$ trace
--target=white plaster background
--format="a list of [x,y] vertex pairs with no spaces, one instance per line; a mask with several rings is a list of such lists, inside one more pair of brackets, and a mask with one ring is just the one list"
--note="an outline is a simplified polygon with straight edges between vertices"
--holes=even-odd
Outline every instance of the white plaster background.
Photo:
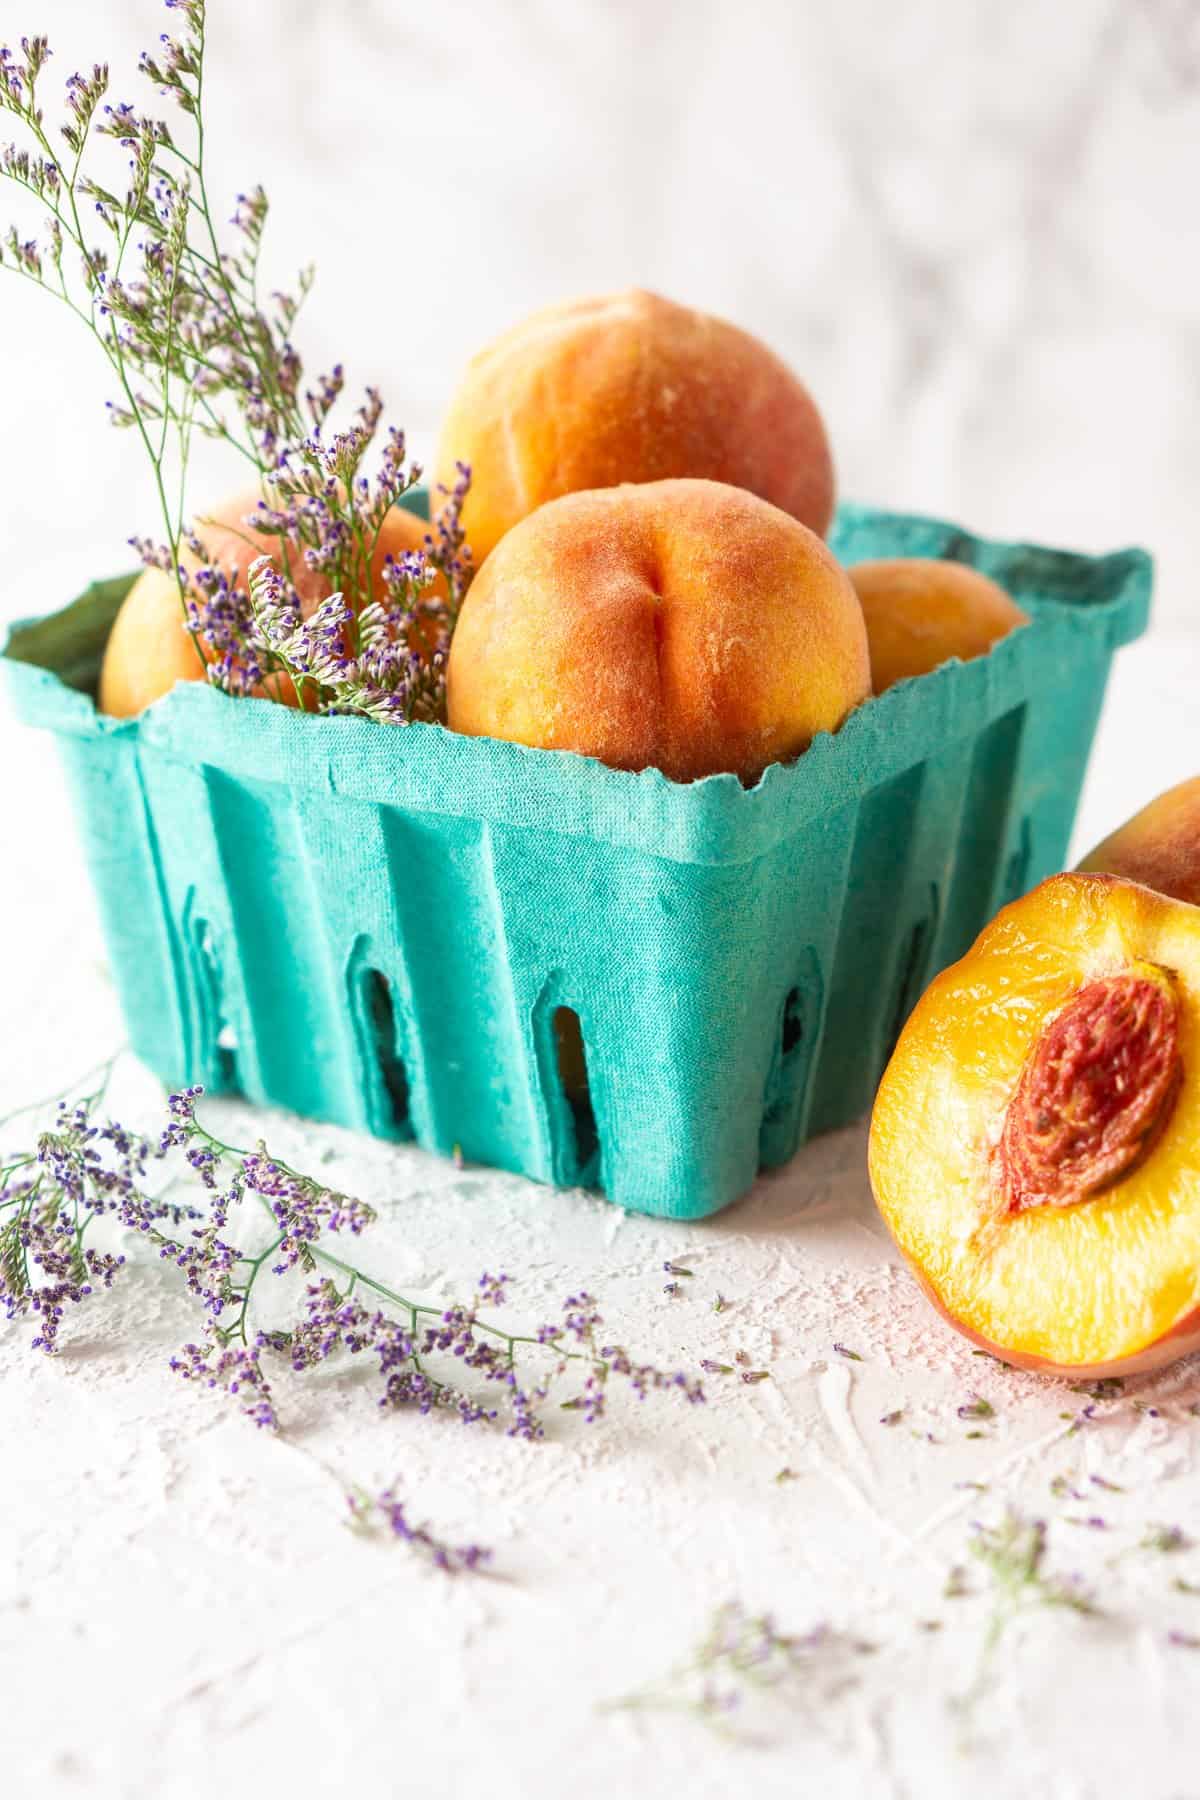
[[[357,1382],[284,1392],[294,1429],[272,1442],[165,1373],[161,1360],[191,1325],[155,1267],[112,1299],[55,1367],[27,1355],[24,1328],[0,1329],[0,1780],[6,1793],[130,1800],[285,1792],[519,1796],[778,1795],[1190,1800],[1198,1793],[1200,1654],[1168,1647],[1167,1630],[1200,1631],[1200,1602],[1171,1590],[1173,1567],[1122,1551],[1151,1519],[1200,1526],[1200,1430],[1194,1365],[1134,1392],[1161,1404],[1157,1420],[1125,1403],[1096,1431],[1066,1437],[1067,1391],[983,1368],[927,1313],[873,1218],[857,1130],[820,1142],[720,1222],[673,1229],[615,1214],[601,1203],[276,1120],[271,1132],[305,1155],[336,1148],[339,1173],[386,1209],[371,1264],[438,1293],[499,1262],[520,1273],[516,1317],[586,1280],[629,1341],[675,1360],[747,1349],[774,1377],[756,1389],[717,1389],[704,1411],[631,1413],[603,1436],[569,1425],[539,1448],[377,1417]],[[638,282],[726,313],[765,336],[806,375],[829,416],[847,494],[948,515],[983,530],[1097,548],[1140,539],[1161,557],[1157,632],[1120,659],[1081,815],[1079,848],[1168,781],[1194,772],[1199,645],[1191,575],[1200,474],[1200,11],[1189,4],[643,4],[249,5],[213,0],[218,185],[262,179],[275,198],[279,269],[315,252],[321,266],[304,346],[382,385],[425,449],[457,367],[480,340],[547,297]],[[96,571],[122,566],[124,535],[153,518],[133,447],[99,422],[104,393],[86,343],[17,286],[0,287],[0,617],[53,606]],[[121,1030],[51,748],[1,716],[0,1114],[111,1048]],[[687,1718],[600,1716],[595,1703],[662,1672],[694,1643],[713,1603],[773,1604],[787,1629],[830,1618],[881,1645],[845,1690],[831,1661],[756,1749],[720,1745]],[[1055,1565],[1085,1568],[1105,1591],[1103,1623],[1039,1614],[1015,1635],[972,1733],[946,1702],[966,1684],[985,1622],[981,1603],[940,1598],[973,1516],[994,1517],[1007,1496],[1051,1517]],[[405,1555],[342,1532],[338,1480],[398,1476],[417,1513],[496,1545],[501,1580],[444,1584]],[[161,24],[150,1],[2,0],[0,38],[44,25],[60,45],[59,74],[98,51],[125,67]],[[1128,1491],[1096,1501],[1111,1534],[1073,1528],[1047,1483],[1101,1472]],[[986,1441],[967,1441],[954,1408],[976,1390],[999,1408]],[[696,1292],[666,1302],[659,1264],[674,1254],[698,1269]],[[879,1428],[879,1415],[903,1403],[939,1446]],[[704,1303],[717,1286],[737,1303],[717,1320]],[[845,1365],[829,1352],[837,1337],[868,1359]]]
[[[1095,548],[1137,538],[1162,558],[1161,617],[1192,619],[1195,494],[1200,490],[1200,206],[1200,10],[1192,0],[840,0],[837,6],[794,0],[445,0],[435,7],[388,0],[212,0],[212,155],[217,193],[260,179],[273,197],[272,249],[280,275],[313,256],[320,268],[302,342],[317,365],[342,357],[352,377],[379,383],[421,450],[431,447],[447,394],[468,354],[509,322],[554,297],[639,283],[731,316],[772,343],[809,380],[829,419],[846,494],[948,515],[985,530]],[[123,560],[126,531],[153,523],[149,489],[130,440],[104,433],[93,349],[33,293],[4,292],[0,537],[29,549],[5,560],[2,607],[13,611],[51,570],[83,575]],[[163,22],[154,0],[3,0],[0,32],[43,23],[59,46],[57,73],[104,53],[120,78]]]

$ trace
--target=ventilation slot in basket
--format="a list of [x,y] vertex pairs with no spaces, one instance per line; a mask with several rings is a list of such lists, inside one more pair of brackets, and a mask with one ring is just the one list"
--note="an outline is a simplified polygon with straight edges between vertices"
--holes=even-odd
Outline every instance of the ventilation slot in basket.
[[887,1067],[905,1023],[924,990],[929,959],[938,913],[938,892],[936,886],[930,885],[930,912],[914,922],[904,943],[898,966],[895,994],[880,1066],[880,1074]]
[[367,967],[362,975],[366,1011],[382,1093],[384,1111],[379,1123],[391,1134],[405,1136],[409,1134],[409,1093],[406,1069],[398,1049],[395,1013],[389,983],[379,971]]
[[584,1186],[595,1185],[599,1170],[599,1134],[590,1091],[586,1054],[579,1015],[570,1007],[558,1006],[552,1015],[557,1075],[570,1126],[569,1167],[563,1172],[571,1181]]
[[190,940],[193,951],[193,966],[198,1015],[197,1068],[193,1071],[211,1092],[236,1092],[239,1087],[236,1032],[223,1014],[223,987],[220,962],[215,936],[207,919],[192,916],[190,920]]
[[786,997],[781,1033],[781,1046],[782,1056],[786,1059],[802,1044],[804,1035],[803,996],[798,988],[793,988]]
[[809,949],[803,960],[799,980],[786,994],[778,1020],[773,1059],[766,1090],[759,1144],[759,1160],[763,1166],[777,1166],[793,1156],[801,1135],[821,1006],[821,976],[814,952]]

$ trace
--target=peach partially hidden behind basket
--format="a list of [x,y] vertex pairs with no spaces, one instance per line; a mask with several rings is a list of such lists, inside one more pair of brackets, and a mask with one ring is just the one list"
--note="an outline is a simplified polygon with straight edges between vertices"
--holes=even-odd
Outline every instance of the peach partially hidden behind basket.
[[570,492],[691,476],[748,489],[824,536],[833,515],[835,477],[825,425],[806,386],[763,342],[728,322],[637,289],[558,304],[538,311],[496,339],[471,360],[449,406],[439,441],[435,482],[453,490],[459,461],[470,465],[473,481],[461,516],[478,565],[511,527],[541,505]]
[[[122,603],[107,644],[101,670],[98,695],[100,711],[115,717],[134,717],[179,682],[205,679],[205,666],[195,638],[186,630],[177,582],[157,567],[142,572]],[[231,578],[236,569],[243,586],[249,564],[263,554],[281,557],[280,539],[244,523],[260,503],[260,492],[251,489],[234,496],[197,518],[196,528],[213,563]],[[401,507],[393,507],[385,519],[372,553],[372,578],[376,598],[382,590],[381,571],[387,557],[422,548],[430,528],[425,520]],[[303,612],[307,616],[332,589],[327,577],[300,567],[295,578]],[[295,692],[289,677],[271,676],[269,697],[295,705]],[[195,568],[198,559],[185,550],[184,562]]]

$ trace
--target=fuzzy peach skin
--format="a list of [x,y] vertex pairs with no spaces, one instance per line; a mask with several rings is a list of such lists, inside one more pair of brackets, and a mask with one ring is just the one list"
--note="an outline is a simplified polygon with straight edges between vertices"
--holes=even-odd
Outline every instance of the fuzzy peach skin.
[[[134,717],[179,682],[204,679],[205,665],[194,638],[185,629],[177,584],[159,569],[145,569],[131,587],[114,621],[102,663],[98,696],[99,710],[114,717]],[[229,577],[236,568],[243,576],[253,559],[263,554],[281,555],[280,539],[243,523],[260,502],[258,490],[239,494],[196,519],[196,528],[215,564]],[[380,572],[387,555],[423,548],[429,524],[401,508],[393,508],[383,524],[372,560],[373,583],[378,594],[381,586]],[[331,590],[328,579],[305,568],[296,569],[296,585],[306,617]],[[295,705],[295,695],[290,679],[271,676],[272,697]],[[184,561],[194,564],[195,559],[185,552]]]
[[847,569],[863,608],[870,648],[873,691],[878,694],[900,680],[924,674],[955,657],[966,660],[982,655],[1017,626],[1028,623],[1028,617],[998,584],[974,569],[958,562],[918,558],[895,558],[860,563]]
[[682,782],[725,770],[751,781],[771,763],[799,755],[817,732],[832,731],[870,694],[866,634],[852,585],[820,539],[790,516],[743,490],[702,480],[674,480],[573,494],[551,502],[514,528],[488,558],[468,592],[450,650],[447,712],[451,729],[545,748],[574,750],[630,771],[653,767]]
[[[1123,1374],[1159,1367],[1200,1346],[1200,911],[1105,874],[1055,876],[999,913],[965,957],[935,979],[906,1024],[879,1090],[870,1126],[869,1163],[873,1191],[882,1216],[936,1307],[970,1340],[1015,1366],[1071,1377]],[[1097,1115],[1105,1124],[1107,1153],[1136,1120],[1104,1178],[1047,1204],[1013,1188],[1009,1132],[1023,1093],[1034,1101],[1023,1119],[1037,1144],[1056,1143],[1060,1167],[1085,1168]],[[1127,1002],[1130,982],[1140,985],[1171,1019],[1170,1035],[1150,1039],[1171,1056],[1156,1065],[1132,1030]],[[1107,1016],[1108,1035],[1093,1029],[1076,1039],[1073,1055],[1041,1064],[1048,1043],[1061,1048],[1064,1025],[1097,995],[1126,994]],[[1050,1065],[1059,1087],[1052,1091],[1026,1088],[1030,1072]]]
[[1079,866],[1082,871],[1106,872],[1142,883],[1159,893],[1200,906],[1200,775],[1183,782],[1162,793],[1095,848]]
[[525,319],[474,357],[455,392],[442,430],[436,462],[437,482],[452,490],[458,461],[471,465],[472,482],[461,517],[477,566],[511,527],[544,503],[569,492],[678,477],[706,478],[753,491],[823,535],[833,514],[834,474],[825,425],[805,386],[771,350],[736,325],[635,289],[551,306]]

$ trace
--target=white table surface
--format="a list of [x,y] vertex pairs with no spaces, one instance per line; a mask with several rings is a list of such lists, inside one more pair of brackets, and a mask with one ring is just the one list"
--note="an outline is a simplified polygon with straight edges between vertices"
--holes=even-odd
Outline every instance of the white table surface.
[[[360,1248],[366,1266],[436,1297],[502,1265],[516,1276],[512,1320],[528,1322],[581,1283],[599,1294],[615,1336],[674,1365],[746,1352],[772,1379],[752,1387],[713,1376],[707,1406],[621,1403],[600,1428],[560,1414],[541,1445],[376,1409],[363,1373],[278,1381],[286,1429],[260,1434],[224,1399],[184,1387],[164,1364],[195,1320],[162,1268],[141,1252],[114,1291],[68,1321],[68,1348],[53,1362],[28,1351],[29,1326],[0,1327],[0,1665],[5,1700],[0,1775],[5,1794],[159,1800],[218,1794],[473,1794],[497,1800],[686,1793],[694,1800],[741,1795],[1159,1797],[1200,1795],[1200,1652],[1171,1644],[1170,1631],[1200,1634],[1200,1600],[1172,1587],[1176,1574],[1200,1583],[1200,1549],[1170,1557],[1134,1551],[1149,1522],[1200,1527],[1200,1372],[1193,1363],[1136,1385],[1083,1432],[1069,1432],[1078,1395],[978,1360],[927,1308],[878,1223],[865,1178],[861,1127],[819,1140],[720,1219],[682,1227],[620,1214],[596,1196],[561,1192],[274,1116],[266,1126],[282,1151],[317,1157],[384,1215]],[[51,745],[0,717],[6,846],[0,1115],[119,1043],[121,1027]],[[686,1713],[600,1710],[685,1658],[718,1603],[773,1608],[782,1629],[803,1633],[822,1621],[876,1646],[872,1655],[828,1647],[785,1701],[746,1715],[761,1742],[722,1739]],[[1082,811],[1079,849],[1157,789],[1195,769],[1194,719],[1200,640],[1161,635],[1119,657]],[[966,1717],[953,1702],[972,1682],[989,1611],[984,1597],[942,1597],[975,1519],[994,1520],[1009,1500],[1050,1522],[1050,1565],[1094,1582],[1104,1617],[1035,1611],[1003,1641],[982,1699]],[[446,1579],[402,1545],[360,1539],[343,1527],[345,1484],[397,1481],[415,1516],[496,1550],[492,1577]],[[956,1408],[979,1393],[997,1414],[974,1440]],[[666,1257],[696,1270],[678,1300],[663,1295]],[[145,1106],[151,1084],[127,1067],[117,1085],[128,1106]],[[1057,1474],[1091,1494],[1083,1504],[1051,1494]],[[233,1108],[241,1142],[263,1124]],[[1107,1531],[1071,1524],[1082,1513],[1105,1516]]]
[[[1200,1584],[1200,1552],[1162,1559],[1130,1551],[1149,1521],[1200,1527],[1195,1367],[1137,1387],[1088,1431],[1066,1436],[1077,1395],[979,1362],[929,1312],[880,1229],[866,1186],[861,1128],[818,1142],[718,1221],[670,1229],[603,1204],[272,1118],[271,1139],[329,1165],[385,1214],[360,1250],[372,1267],[438,1294],[501,1264],[518,1278],[510,1314],[527,1321],[583,1281],[601,1294],[615,1335],[666,1360],[750,1354],[773,1378],[752,1388],[711,1381],[707,1407],[628,1406],[597,1431],[564,1414],[540,1446],[377,1411],[360,1377],[278,1383],[287,1429],[271,1439],[164,1367],[194,1319],[156,1262],[145,1262],[74,1319],[57,1362],[30,1355],[28,1325],[0,1326],[0,1799],[273,1800],[276,1794],[608,1800],[644,1795],[1193,1800],[1200,1792],[1200,1654],[1169,1645],[1171,1629],[1200,1634],[1200,1601],[1171,1589],[1176,1574]],[[1159,557],[1158,635],[1119,657],[1077,834],[1080,851],[1168,782],[1196,773],[1200,638],[1195,605],[1200,212],[1194,201],[1200,81],[1196,10],[1180,3],[758,0],[401,7],[385,0],[211,0],[213,190],[224,198],[260,179],[272,195],[272,274],[319,261],[302,344],[312,370],[344,357],[351,387],[375,380],[425,455],[466,357],[536,305],[636,282],[739,321],[796,366],[827,411],[846,493],[963,521],[980,532],[1098,549],[1145,541]],[[15,280],[1,299],[0,619],[52,608],[93,574],[126,563],[125,537],[156,517],[136,443],[100,424],[108,388],[91,346]],[[51,744],[12,725],[0,702],[0,1116],[108,1053],[123,1034]],[[822,1620],[877,1644],[873,1656],[819,1656],[805,1685],[763,1721],[763,1746],[722,1742],[689,1716],[597,1710],[685,1657],[717,1604],[735,1597],[801,1634]],[[941,1597],[974,1518],[995,1519],[1009,1499],[1050,1521],[1050,1564],[1094,1579],[1105,1618],[1036,1612],[1001,1647],[986,1698],[966,1721],[951,1703],[973,1680],[987,1602]],[[50,31],[53,82],[106,56],[122,99],[138,52],[169,21],[156,0],[12,0],[0,36]],[[397,1480],[415,1515],[496,1548],[493,1579],[445,1581],[400,1546],[361,1541],[342,1528],[342,1485]],[[200,447],[195,499],[227,493],[234,478]],[[998,1409],[981,1439],[955,1409],[977,1391]],[[668,1255],[697,1270],[679,1301],[661,1294]],[[1059,1473],[1095,1496],[1086,1507],[1049,1491]],[[122,1104],[144,1103],[149,1085],[124,1070]],[[1112,1521],[1105,1533],[1066,1522],[1086,1510]]]

